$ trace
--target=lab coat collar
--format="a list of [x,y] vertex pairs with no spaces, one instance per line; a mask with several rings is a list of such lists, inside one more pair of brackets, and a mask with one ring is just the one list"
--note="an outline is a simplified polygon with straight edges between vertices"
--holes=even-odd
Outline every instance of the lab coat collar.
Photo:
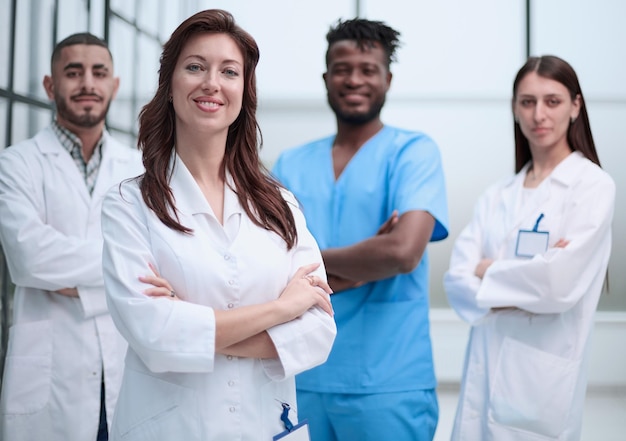
[[[577,171],[584,166],[584,157],[581,152],[575,151],[570,154],[556,166],[550,175],[545,179],[548,179],[559,182],[566,186],[570,186],[577,178]],[[524,165],[520,172],[513,176],[505,183],[504,187],[506,188],[518,183],[522,183],[531,164],[531,162]]]
[[[176,152],[174,151],[170,160],[170,186],[174,195],[176,207],[178,212],[189,216],[204,213],[215,217],[212,209],[190,172]],[[224,194],[224,223],[231,215],[242,213],[243,209],[234,190],[235,187],[232,175],[226,170],[226,182]]]
[[504,212],[508,214],[506,221],[509,229],[515,229],[520,227],[520,221],[525,218],[548,200],[553,189],[552,184],[559,184],[565,187],[570,187],[579,175],[579,169],[584,165],[584,158],[581,153],[576,151],[569,155],[555,167],[551,174],[537,187],[535,196],[527,203],[523,206],[517,206],[520,200],[523,189],[523,182],[531,162],[525,164],[521,171],[509,179],[503,186],[502,199],[504,206]]

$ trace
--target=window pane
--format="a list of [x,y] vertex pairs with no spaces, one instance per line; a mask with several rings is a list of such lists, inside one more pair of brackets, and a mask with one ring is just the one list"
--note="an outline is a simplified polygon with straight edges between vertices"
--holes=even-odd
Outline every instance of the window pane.
[[[89,22],[87,6],[87,2],[83,0],[64,0],[58,2],[58,31],[57,42],[72,34],[79,32],[86,32],[89,28]],[[99,37],[103,37],[102,35],[98,35]]]
[[137,26],[144,31],[152,35],[158,35],[159,18],[160,12],[158,7],[155,7],[155,0],[139,0],[139,10],[140,12],[137,17]]
[[42,84],[43,76],[50,72],[50,58],[53,45],[53,30],[51,17],[53,16],[53,0],[47,0],[33,1],[27,0],[17,2],[16,44],[14,70],[14,91],[18,93],[47,100]]
[[22,103],[14,103],[13,108],[12,135],[12,144],[29,138],[35,135],[40,130],[50,124],[53,114],[51,110],[39,108]]
[[8,79],[9,73],[8,68],[11,64],[9,59],[10,41],[10,18],[12,15],[12,2],[2,1],[2,8],[3,12],[0,16],[0,88],[8,88]]
[[134,127],[136,116],[133,112],[133,101],[135,85],[136,71],[135,67],[137,63],[134,50],[135,46],[134,42],[136,39],[135,32],[135,28],[116,17],[112,17],[110,24],[110,46],[114,59],[115,73],[120,79],[120,85],[116,99],[112,102],[110,111],[108,115],[108,122],[113,126],[125,130],[130,130]]
[[0,98],[0,151],[8,145],[6,137],[7,136],[6,129],[6,123],[7,113],[8,101],[4,98]]
[[111,0],[110,4],[111,9],[116,13],[125,18],[130,22],[134,21],[135,15],[135,10],[136,0]]

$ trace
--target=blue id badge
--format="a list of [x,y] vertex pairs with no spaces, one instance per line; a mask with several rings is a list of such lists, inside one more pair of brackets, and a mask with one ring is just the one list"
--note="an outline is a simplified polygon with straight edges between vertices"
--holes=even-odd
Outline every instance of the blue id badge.
[[304,420],[294,426],[289,419],[288,415],[290,408],[289,404],[282,402],[281,401],[282,411],[280,418],[286,430],[278,434],[273,437],[273,441],[281,440],[286,441],[310,441],[310,437],[308,425],[308,421]]
[[531,230],[519,230],[516,247],[516,256],[525,257],[533,257],[537,254],[541,254],[546,252],[548,248],[549,238],[549,231],[538,231],[539,223],[544,216],[543,212],[537,220],[533,229]]

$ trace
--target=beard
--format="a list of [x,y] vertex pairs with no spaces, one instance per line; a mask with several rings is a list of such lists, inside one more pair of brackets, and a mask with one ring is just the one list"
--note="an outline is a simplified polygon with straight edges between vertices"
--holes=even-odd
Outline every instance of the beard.
[[346,124],[358,126],[359,125],[363,125],[372,121],[378,118],[385,103],[385,96],[382,96],[381,99],[372,103],[369,109],[363,112],[357,111],[346,111],[342,109],[339,103],[328,95],[327,97],[329,105],[335,114],[337,119],[341,122]]
[[101,113],[92,113],[91,109],[86,109],[83,114],[79,114],[70,109],[65,99],[61,96],[55,95],[56,113],[65,120],[78,127],[89,128],[95,127],[103,121],[106,117],[111,101],[109,100]]

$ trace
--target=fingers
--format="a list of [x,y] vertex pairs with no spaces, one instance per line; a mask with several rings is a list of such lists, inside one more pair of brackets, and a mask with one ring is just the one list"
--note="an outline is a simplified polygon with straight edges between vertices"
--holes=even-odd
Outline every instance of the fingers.
[[168,281],[158,275],[158,273],[152,264],[148,264],[155,275],[139,276],[138,279],[142,282],[153,286],[143,291],[144,294],[151,297],[164,297],[168,298],[172,300],[179,300],[173,288]]
[[321,289],[328,294],[332,294],[334,292],[333,291],[328,283],[319,277],[315,275],[307,275],[303,277],[308,280],[311,286],[316,287]]
[[318,301],[318,306],[332,317],[333,315],[334,317],[334,312],[330,298],[330,295],[325,293],[319,292],[320,298],[321,301]]
[[160,275],[153,264],[150,261],[148,264],[149,267],[156,277],[160,277]]
[[315,270],[320,267],[320,263],[311,263],[313,264],[309,264],[301,266],[295,273],[293,277],[293,279],[303,278],[308,275]]
[[562,238],[558,240],[554,246],[556,248],[565,248],[570,242],[571,241]]

